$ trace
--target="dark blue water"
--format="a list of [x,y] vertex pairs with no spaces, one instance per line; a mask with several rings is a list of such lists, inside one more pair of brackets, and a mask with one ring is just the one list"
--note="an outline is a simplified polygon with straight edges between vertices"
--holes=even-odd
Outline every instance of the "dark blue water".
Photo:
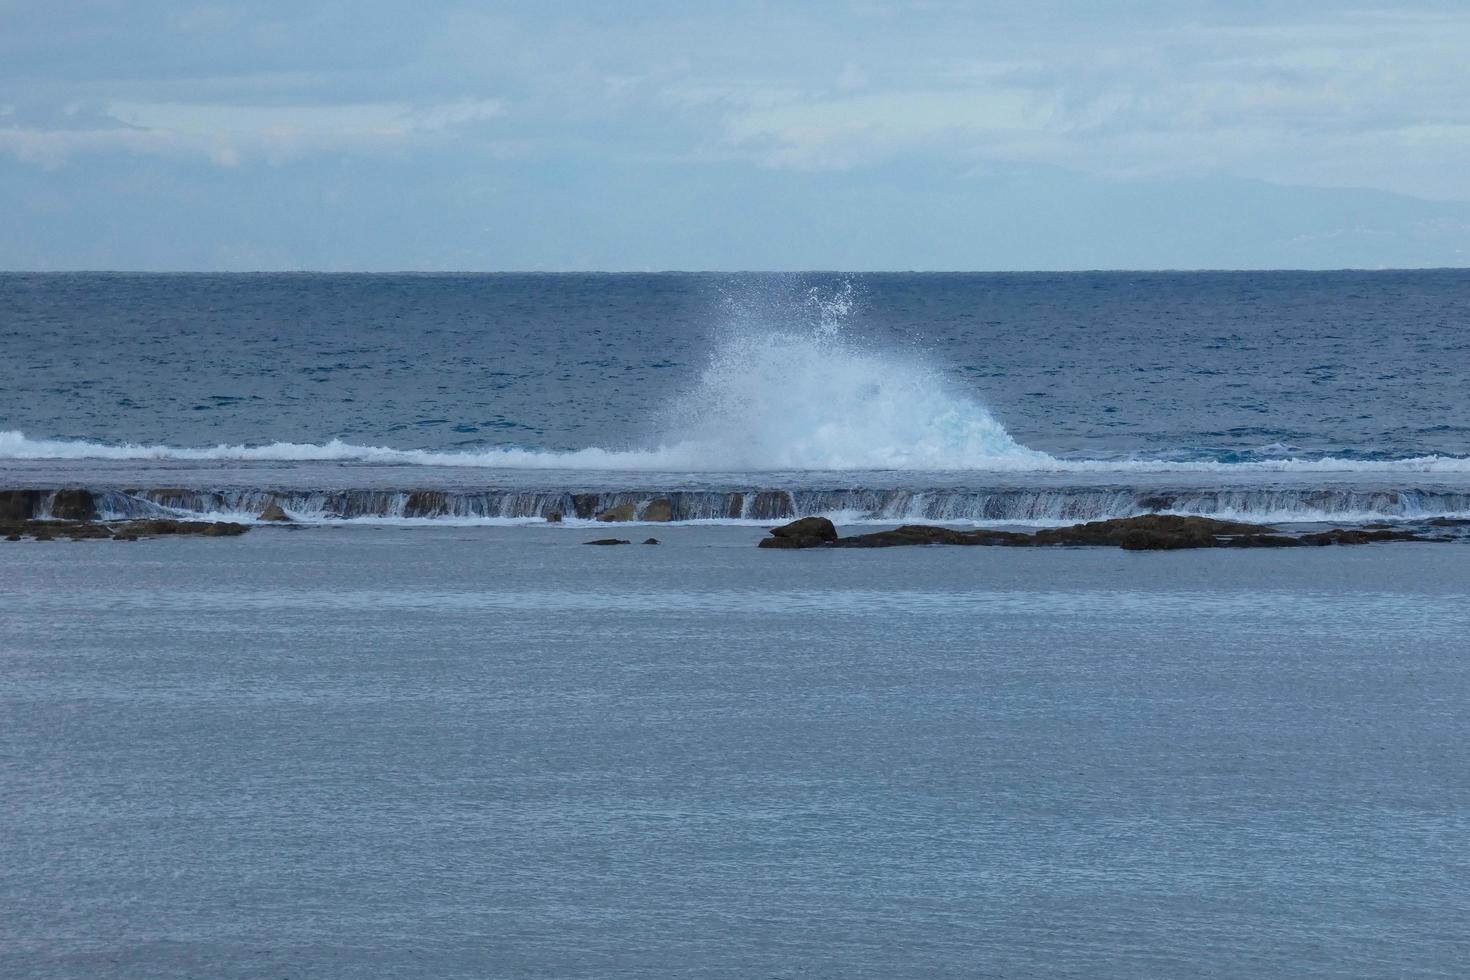
[[[771,275],[0,275],[0,427],[29,437],[185,447],[327,441],[439,451],[515,446],[538,450],[650,448],[679,441],[699,402],[670,417],[669,404],[681,394],[770,403],[802,383],[830,384],[833,418],[803,418],[809,427],[870,425],[842,361],[865,352],[922,362],[956,400],[987,407],[1018,443],[1047,453],[1086,457],[1139,453],[1227,460],[1277,453],[1382,458],[1470,454],[1470,272],[1448,272]],[[733,336],[820,336],[824,325],[839,338],[826,358],[794,350],[791,377],[701,379]],[[951,464],[984,466],[985,459],[956,452]],[[729,430],[720,437],[736,444],[750,433]]]

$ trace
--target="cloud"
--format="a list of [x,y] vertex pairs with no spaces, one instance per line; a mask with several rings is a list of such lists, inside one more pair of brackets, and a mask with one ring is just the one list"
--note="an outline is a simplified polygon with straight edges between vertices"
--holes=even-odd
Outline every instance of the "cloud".
[[494,99],[462,99],[438,104],[380,103],[329,105],[246,105],[154,102],[117,102],[90,114],[83,125],[0,125],[0,149],[28,161],[54,168],[75,154],[113,151],[143,154],[178,154],[202,156],[219,165],[234,166],[251,157],[275,162],[309,153],[335,151],[365,151],[402,146],[451,134],[505,114],[504,103]]

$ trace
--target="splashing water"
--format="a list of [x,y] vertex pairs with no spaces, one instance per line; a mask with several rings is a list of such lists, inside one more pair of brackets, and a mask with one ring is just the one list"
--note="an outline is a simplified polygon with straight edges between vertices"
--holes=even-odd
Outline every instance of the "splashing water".
[[[1248,461],[1173,458],[1063,459],[1020,445],[976,398],[953,387],[936,368],[914,353],[867,348],[848,337],[846,328],[861,302],[850,280],[831,288],[809,287],[774,304],[748,304],[726,296],[727,323],[696,383],[654,416],[656,435],[646,448],[588,448],[566,452],[510,447],[446,452],[350,444],[336,438],[319,444],[222,445],[199,448],[31,439],[16,431],[0,431],[0,459],[79,459],[221,461],[331,461],[517,469],[696,472],[807,470],[906,470],[1064,473],[1274,473],[1279,472],[1470,473],[1470,459],[1438,455],[1389,460],[1295,459],[1289,446],[1266,447],[1267,459]],[[771,327],[780,318],[789,325]]]
[[1045,466],[1052,458],[1019,445],[981,404],[951,390],[938,372],[908,355],[862,351],[841,337],[840,320],[851,308],[850,293],[820,308],[820,318],[813,331],[739,331],[720,342],[696,387],[664,412],[662,455],[690,469],[957,469],[1024,465]]

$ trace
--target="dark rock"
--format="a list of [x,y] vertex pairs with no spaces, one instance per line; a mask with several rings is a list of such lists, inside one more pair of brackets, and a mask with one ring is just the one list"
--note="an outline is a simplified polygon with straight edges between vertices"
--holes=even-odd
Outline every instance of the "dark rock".
[[825,541],[834,541],[838,539],[838,534],[833,524],[828,518],[816,516],[799,519],[788,524],[771,529],[770,533],[774,536],[784,538],[799,538],[815,537]]
[[548,523],[561,523],[563,519],[561,512],[557,511],[550,511],[545,515],[544,520]]
[[826,543],[816,538],[806,539],[769,537],[758,541],[758,547],[764,549],[774,549],[793,550],[814,547],[821,547]]
[[596,512],[600,504],[599,496],[595,494],[573,494],[572,500],[575,516],[579,519],[591,519]]
[[18,533],[11,533],[6,535],[5,540],[10,541],[17,541],[21,540],[21,535]]
[[632,503],[623,503],[606,509],[596,514],[595,519],[600,522],[624,522],[634,520],[636,515],[636,506]]
[[284,523],[292,520],[284,511],[278,503],[274,501],[266,506],[257,519],[262,521]]
[[1329,545],[1353,545],[1384,541],[1422,541],[1430,539],[1410,531],[1401,530],[1333,529],[1328,531],[1307,534],[1300,537],[1299,542],[1304,545],[1324,546]]
[[766,548],[795,549],[821,547],[837,541],[838,535],[835,528],[828,518],[815,516],[800,519],[785,525],[771,529],[771,538],[761,541],[759,546]]
[[40,499],[40,492],[33,490],[0,490],[0,520],[8,521],[27,520],[34,516]]
[[230,522],[188,521],[168,519],[150,519],[124,522],[108,522],[37,520],[0,523],[0,533],[12,541],[28,536],[39,541],[50,541],[59,537],[71,540],[104,539],[128,540],[165,535],[194,535],[210,537],[234,536],[250,530],[248,525]]
[[53,519],[75,521],[91,521],[97,517],[97,511],[95,497],[90,491],[83,489],[63,489],[55,491],[50,502],[50,514]]
[[755,494],[750,503],[748,517],[755,520],[783,519],[792,516],[793,510],[790,495],[784,491],[762,491]]
[[831,546],[843,548],[869,548],[939,544],[977,546],[1005,546],[1030,545],[1036,543],[1031,535],[1000,531],[984,530],[962,531],[951,528],[929,525],[904,525],[892,530],[876,532],[839,539],[833,542]]
[[587,541],[585,544],[602,546],[631,544],[631,541],[623,539],[606,538]]
[[729,519],[741,519],[744,512],[744,494],[739,492],[731,492],[726,495],[724,502],[724,516]]
[[650,537],[646,539],[641,543],[644,545],[657,545],[660,543],[658,539]]
[[641,517],[642,521],[655,522],[668,522],[673,520],[673,511],[672,502],[667,498],[656,498],[645,505]]
[[404,505],[403,516],[413,518],[430,517],[442,515],[447,512],[447,497],[443,491],[435,491],[417,490],[409,493]]
[[1191,516],[1149,514],[1136,517],[1097,521],[1069,527],[1041,530],[1034,535],[1038,545],[1109,545],[1126,547],[1130,550],[1167,550],[1216,546],[1218,536],[1231,535],[1268,534],[1274,530],[1266,526]]
[[867,548],[937,544],[983,546],[1114,546],[1137,551],[1229,547],[1290,547],[1359,544],[1381,541],[1413,541],[1452,540],[1452,535],[1429,536],[1406,530],[1374,529],[1338,529],[1302,535],[1283,534],[1268,526],[1190,516],[1149,514],[1136,517],[1092,522],[1063,528],[1046,529],[1031,534],[981,529],[965,531],[934,525],[904,525],[894,529],[840,538],[832,531],[831,537],[819,536],[815,526],[806,524],[807,519],[773,530],[772,537],[759,542],[759,547],[777,549],[822,547]]

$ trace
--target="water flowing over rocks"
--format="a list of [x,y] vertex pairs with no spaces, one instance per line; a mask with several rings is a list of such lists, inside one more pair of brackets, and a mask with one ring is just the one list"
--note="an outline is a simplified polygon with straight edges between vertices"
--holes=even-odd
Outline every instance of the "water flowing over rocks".
[[0,490],[0,521],[22,521],[31,519],[40,503],[40,492],[32,490]]
[[698,489],[653,488],[588,492],[546,489],[388,489],[188,488],[0,489],[0,520],[39,516],[112,519],[230,514],[253,520],[273,503],[299,522],[356,518],[478,520],[601,519],[607,522],[788,521],[807,516],[847,514],[863,520],[901,523],[1080,523],[1166,511],[1187,516],[1230,518],[1260,513],[1265,521],[1354,524],[1385,518],[1400,520],[1470,513],[1470,493],[1461,488],[1431,486],[1397,489],[1289,487],[1220,488],[1208,487],[1170,491],[1100,485],[907,489],[888,488]]
[[56,520],[79,521],[91,521],[99,515],[96,500],[91,491],[83,489],[60,489],[52,494],[47,505],[49,516]]
[[932,525],[903,525],[893,529],[840,538],[829,521],[822,527],[814,522],[825,519],[805,518],[771,530],[771,537],[759,542],[759,547],[777,549],[834,548],[874,548],[938,544],[969,546],[1107,546],[1139,551],[1234,547],[1293,547],[1358,544],[1387,541],[1450,541],[1450,535],[1403,529],[1341,529],[1295,534],[1282,532],[1270,526],[1198,517],[1152,514],[1042,530],[1032,533],[983,529],[964,530]]

